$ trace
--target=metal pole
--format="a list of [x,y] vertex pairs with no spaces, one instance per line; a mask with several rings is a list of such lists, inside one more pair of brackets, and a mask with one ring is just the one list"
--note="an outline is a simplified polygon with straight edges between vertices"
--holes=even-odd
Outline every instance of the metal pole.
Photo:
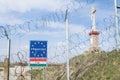
[[44,74],[44,79],[42,80],[46,80],[46,68],[44,66],[44,68],[43,71],[44,69],[43,76]]
[[8,51],[8,75],[7,80],[9,80],[10,68],[10,51],[11,41],[12,40],[8,39],[8,48],[9,46]]
[[118,47],[118,41],[119,37],[118,26],[118,19],[117,6],[117,0],[114,0],[115,13],[115,19],[116,31],[116,50],[118,51],[119,50]]
[[20,80],[24,79],[23,78],[22,71],[22,62],[20,62],[20,70],[21,68],[20,75]]
[[67,80],[69,80],[69,33],[68,20],[67,15],[68,17],[68,10],[66,10],[66,16],[65,20],[66,24],[66,53],[67,57],[66,55],[67,61],[66,65],[67,67]]
[[32,80],[32,66],[30,72],[31,70],[30,74],[31,72],[30,79],[31,80]]

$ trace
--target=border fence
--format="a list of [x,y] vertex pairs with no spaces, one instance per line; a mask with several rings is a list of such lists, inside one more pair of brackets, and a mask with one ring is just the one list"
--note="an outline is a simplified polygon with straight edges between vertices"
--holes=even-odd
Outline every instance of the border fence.
[[[6,41],[5,45],[7,45],[7,43],[8,39],[11,39],[11,43],[11,47],[16,47],[16,45],[14,44],[12,44],[12,42],[17,42],[17,39],[19,39],[18,41],[19,45],[16,49],[16,52],[13,53],[11,50],[10,55],[10,65],[8,66],[6,66],[7,62],[5,60],[9,58],[8,54],[1,54],[0,55],[0,79],[6,80],[5,77],[5,73],[7,76],[5,69],[7,70],[9,66],[10,68],[10,75],[9,73],[10,80],[49,80],[66,80],[66,56],[67,54],[65,53],[66,49],[65,38],[57,42],[58,43],[48,45],[48,56],[47,60],[48,66],[47,65],[46,69],[42,68],[37,68],[39,67],[34,68],[30,68],[29,65],[29,44],[25,47],[21,48],[22,41],[21,39],[26,36],[26,33],[30,33],[35,31],[38,30],[47,30],[47,28],[49,28],[52,23],[51,21],[56,22],[63,22],[61,23],[65,24],[64,22],[65,12],[61,10],[61,13],[58,13],[50,14],[45,17],[43,17],[39,20],[34,20],[26,21],[22,24],[10,25],[6,25],[0,26],[0,39]],[[88,54],[89,52],[90,43],[90,39],[89,32],[92,30],[89,28],[84,28],[76,33],[72,33],[72,29],[74,29],[70,27],[74,26],[70,23],[69,24],[69,28],[70,26],[69,32],[70,30],[69,39],[69,51],[70,71],[70,79],[73,80],[78,80],[78,77],[82,77],[86,71],[88,71],[90,67],[94,64],[99,61],[99,56],[102,56],[98,54],[97,55],[93,54],[93,55]],[[101,50],[101,53],[105,53],[110,52],[116,50],[116,35],[115,28],[114,17],[115,16],[111,15],[105,18],[104,17],[102,24],[98,23],[97,24],[99,33],[100,31],[99,40],[99,46]],[[72,11],[76,11],[80,8],[79,7],[83,9],[83,5],[81,3]],[[120,37],[119,35],[118,44],[119,49],[120,47]],[[6,49],[4,50],[0,50],[3,52],[5,51],[7,53],[8,49],[7,50],[8,46],[6,46]],[[90,2],[87,0],[88,1],[84,6],[88,5],[88,3],[92,3],[93,0]],[[70,3],[70,6],[74,6],[76,4],[74,3]],[[120,36],[120,29],[119,27],[119,33],[118,33]],[[73,17],[73,15],[68,15],[71,17]],[[4,42],[3,44],[2,41],[0,43],[4,45]],[[10,49],[14,51],[13,48],[10,48]],[[101,25],[102,27],[103,28],[99,28]],[[90,55],[88,56],[86,58],[86,55]],[[80,54],[81,56],[81,57],[79,56]]]

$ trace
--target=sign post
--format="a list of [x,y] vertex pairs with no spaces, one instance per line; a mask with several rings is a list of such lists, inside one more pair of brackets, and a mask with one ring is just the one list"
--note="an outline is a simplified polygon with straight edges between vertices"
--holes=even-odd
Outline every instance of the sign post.
[[30,60],[29,58],[30,63],[30,67],[46,67],[47,55],[47,41],[30,41]]
[[43,73],[44,77],[43,80],[46,80],[46,67],[43,68]]
[[[44,67],[42,68],[46,69],[47,63],[47,41],[30,41],[30,53],[29,57],[30,55],[29,63],[30,61],[29,65],[31,68],[34,67]],[[45,79],[45,75],[44,73],[44,77]],[[31,71],[32,71],[32,70],[31,69]],[[31,74],[31,76],[32,76],[32,75]],[[32,79],[31,78],[31,80],[32,80]]]

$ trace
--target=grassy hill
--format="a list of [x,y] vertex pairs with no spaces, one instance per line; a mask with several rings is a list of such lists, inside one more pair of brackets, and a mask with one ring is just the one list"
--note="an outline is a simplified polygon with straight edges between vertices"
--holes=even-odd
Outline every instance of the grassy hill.
[[[114,51],[109,52],[93,53],[85,53],[81,55],[74,57],[71,59],[70,60],[70,80],[120,80],[120,51],[118,52],[114,50]],[[47,80],[66,80],[66,65],[64,64],[60,64],[58,65],[54,65],[48,66],[46,72],[46,76]],[[39,76],[39,75],[43,75],[43,71],[42,69],[36,70],[37,69],[33,70],[33,75],[34,73],[33,77],[34,79],[32,80],[43,80],[43,76]]]
[[113,51],[111,52],[105,54],[105,53],[99,55],[98,58],[97,62],[89,67],[89,68],[82,77],[78,77],[77,80],[120,80],[120,52]]

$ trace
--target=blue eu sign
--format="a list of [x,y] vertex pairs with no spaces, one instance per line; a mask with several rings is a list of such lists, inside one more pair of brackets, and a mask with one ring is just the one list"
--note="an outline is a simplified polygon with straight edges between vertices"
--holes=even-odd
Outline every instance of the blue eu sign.
[[30,41],[30,57],[32,58],[36,57],[37,58],[41,57],[42,58],[47,58],[47,41]]
[[29,62],[30,60],[30,66],[33,67],[37,66],[44,67],[46,66],[47,56],[47,41],[30,41],[30,57]]

